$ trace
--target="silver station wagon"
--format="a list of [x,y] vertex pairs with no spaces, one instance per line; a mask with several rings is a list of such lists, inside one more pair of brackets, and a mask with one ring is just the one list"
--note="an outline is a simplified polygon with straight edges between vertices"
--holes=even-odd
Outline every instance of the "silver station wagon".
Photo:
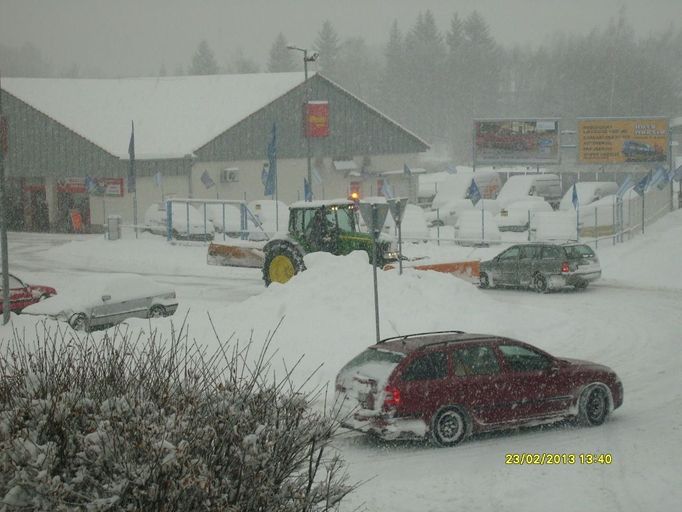
[[107,276],[89,276],[81,278],[60,294],[28,307],[23,312],[27,314],[44,315],[67,322],[76,330],[88,331],[108,327],[130,318],[153,318],[169,316],[175,313],[178,303],[174,289],[170,286],[159,284],[144,276],[132,274],[114,274]]
[[501,286],[532,288],[541,293],[570,286],[580,289],[586,288],[589,283],[601,278],[601,269],[597,255],[588,245],[576,243],[559,244],[543,243],[514,244],[491,260],[481,262],[479,281],[481,288]]

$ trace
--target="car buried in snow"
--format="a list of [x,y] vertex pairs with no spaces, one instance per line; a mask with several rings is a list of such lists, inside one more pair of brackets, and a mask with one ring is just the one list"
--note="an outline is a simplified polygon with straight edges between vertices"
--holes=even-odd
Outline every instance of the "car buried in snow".
[[157,318],[173,315],[178,307],[175,291],[169,286],[159,284],[146,277],[134,274],[117,274],[110,276],[92,276],[81,278],[78,282],[77,287],[26,308],[24,314],[43,315],[68,322],[74,330],[89,331],[109,327],[129,318]]
[[[10,310],[15,313],[20,313],[27,307],[57,294],[56,290],[52,287],[41,285],[34,285],[28,284],[12,274],[9,274],[9,288]],[[0,297],[0,312],[3,312],[4,306]],[[2,284],[0,280],[0,295],[3,293]]]
[[342,426],[388,440],[403,439],[429,439],[439,446],[453,446],[475,433],[571,420],[586,426],[600,426],[612,411],[623,404],[623,386],[615,372],[608,367],[587,361],[555,357],[527,343],[493,335],[464,333],[459,330],[416,334],[389,338],[369,347],[343,367],[336,379],[337,398],[340,404]]

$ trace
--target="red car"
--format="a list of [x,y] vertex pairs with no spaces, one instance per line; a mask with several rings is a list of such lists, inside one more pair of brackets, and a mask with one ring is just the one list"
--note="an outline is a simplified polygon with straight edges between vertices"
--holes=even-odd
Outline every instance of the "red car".
[[610,368],[591,362],[555,357],[527,343],[492,335],[448,331],[409,335],[387,339],[370,347],[352,360],[341,370],[336,379],[337,398],[343,401],[343,426],[388,439],[413,438],[430,438],[440,446],[455,445],[471,434],[491,430],[553,422],[572,418],[585,425],[601,425],[609,414],[623,403],[623,387],[619,378]]
[[[12,312],[19,313],[26,307],[57,294],[56,290],[50,287],[39,285],[30,285],[23,282],[15,276],[11,274],[9,276],[10,298],[10,309]],[[2,282],[0,276],[0,312],[3,312],[2,295]]]

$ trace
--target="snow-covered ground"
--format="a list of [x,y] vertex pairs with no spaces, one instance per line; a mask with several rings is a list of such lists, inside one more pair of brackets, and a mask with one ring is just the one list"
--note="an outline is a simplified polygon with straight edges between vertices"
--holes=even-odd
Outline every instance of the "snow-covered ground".
[[[619,373],[625,387],[625,402],[604,426],[596,428],[555,427],[477,437],[455,448],[437,449],[428,445],[376,443],[354,433],[345,434],[336,444],[348,463],[351,482],[367,481],[343,503],[343,511],[357,509],[394,511],[507,510],[566,511],[579,509],[607,511],[675,510],[682,501],[678,475],[682,466],[682,376],[679,352],[682,339],[682,273],[679,269],[682,252],[682,210],[664,217],[641,235],[621,245],[602,240],[597,250],[605,277],[583,292],[568,291],[542,295],[526,290],[482,290],[446,274],[408,270],[400,277],[396,271],[379,272],[381,336],[432,330],[453,329],[502,334],[527,341],[557,355],[606,363]],[[263,288],[259,270],[207,266],[205,245],[169,245],[160,237],[145,236],[112,242],[93,236],[16,234],[10,234],[10,268],[26,281],[60,287],[86,273],[138,272],[175,287],[181,306],[173,319],[152,320],[152,326],[170,333],[170,325],[188,315],[192,337],[210,346],[215,334],[206,319],[209,313],[221,337],[253,338],[257,344],[282,320],[274,341],[275,366],[290,365],[304,355],[297,373],[301,378],[322,364],[310,385],[324,385],[353,356],[375,340],[371,269],[363,252],[344,257],[316,254],[306,257],[307,270],[286,284]],[[608,453],[614,458],[611,465],[505,466],[506,453],[561,453],[565,454]],[[423,244],[406,244],[409,256],[427,256],[432,260],[489,258],[505,247],[476,248]],[[33,318],[12,316],[14,328],[33,327]],[[151,321],[130,320],[128,324],[148,330]]]

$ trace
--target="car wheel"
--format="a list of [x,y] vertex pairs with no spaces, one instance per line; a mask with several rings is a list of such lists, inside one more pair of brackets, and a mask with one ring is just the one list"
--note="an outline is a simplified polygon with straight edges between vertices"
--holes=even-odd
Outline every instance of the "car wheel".
[[534,275],[533,282],[533,286],[535,290],[539,293],[544,293],[548,291],[547,280],[544,275],[539,273]]
[[466,414],[460,408],[451,406],[440,410],[432,419],[431,432],[434,443],[439,446],[453,446],[461,442],[468,435],[468,422]]
[[575,285],[575,289],[582,290],[588,287],[588,283],[587,281],[583,281],[581,282],[580,282]]
[[39,297],[38,301],[41,302],[49,298],[49,295],[45,294],[43,294]]
[[87,331],[88,327],[87,316],[83,313],[79,313],[72,316],[69,323],[74,330],[79,331]]
[[489,288],[490,284],[488,274],[483,272],[484,273],[480,273],[479,280],[479,287],[483,289]]
[[597,426],[603,424],[609,413],[609,395],[604,386],[599,384],[587,387],[581,395],[579,402],[579,422],[584,425],[589,426]]
[[160,305],[155,305],[150,308],[148,315],[148,318],[158,318],[165,317],[166,315],[166,311],[164,307]]

